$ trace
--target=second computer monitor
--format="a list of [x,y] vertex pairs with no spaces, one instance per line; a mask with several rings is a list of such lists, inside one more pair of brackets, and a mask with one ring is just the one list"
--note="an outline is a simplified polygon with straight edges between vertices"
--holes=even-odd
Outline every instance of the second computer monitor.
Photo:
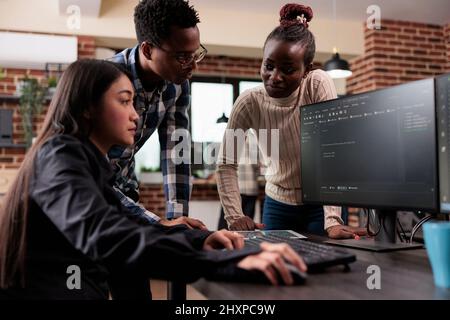
[[440,211],[443,213],[450,214],[450,73],[436,78],[436,102],[438,147],[439,161],[440,207]]
[[434,79],[427,79],[385,89],[301,107],[301,159],[303,199],[305,203],[345,205],[373,208],[438,210],[437,166],[436,155]]

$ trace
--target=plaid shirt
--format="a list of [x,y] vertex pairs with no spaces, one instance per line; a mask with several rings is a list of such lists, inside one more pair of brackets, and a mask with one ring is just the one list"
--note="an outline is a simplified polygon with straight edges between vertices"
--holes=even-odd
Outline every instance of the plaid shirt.
[[[109,151],[108,156],[113,169],[116,174],[116,190],[123,205],[136,215],[140,215],[152,223],[161,220],[157,215],[148,211],[142,206],[137,203],[139,196],[137,179],[135,173],[135,163],[134,156],[157,128],[161,147],[161,163],[164,179],[164,189],[166,200],[166,218],[174,218],[184,215],[188,215],[188,203],[191,191],[190,166],[189,161],[179,164],[174,163],[175,157],[181,155],[171,151],[181,140],[172,141],[171,136],[176,129],[185,129],[182,141],[187,137],[189,124],[188,109],[190,102],[190,88],[187,80],[180,85],[164,81],[151,92],[145,90],[138,76],[136,64],[139,57],[138,46],[132,48],[128,48],[109,59],[126,67],[132,75],[135,92],[135,98],[134,105],[140,116],[134,144],[132,147],[115,146]],[[185,159],[190,159],[190,140],[186,140],[189,146],[181,156]]]
[[[256,133],[252,129],[247,132],[247,135],[245,141],[244,149],[241,155],[237,172],[238,176],[238,180],[239,192],[242,195],[253,196],[258,195],[259,187],[258,177],[260,172],[261,161],[260,160],[261,154],[258,154],[259,158],[257,164],[252,164],[248,157],[250,148],[252,143],[257,143]],[[256,146],[259,150],[257,144]]]
[[258,180],[259,170],[259,166],[252,164],[239,164],[238,169],[238,182],[239,190],[240,194],[251,196],[258,195],[259,184]]

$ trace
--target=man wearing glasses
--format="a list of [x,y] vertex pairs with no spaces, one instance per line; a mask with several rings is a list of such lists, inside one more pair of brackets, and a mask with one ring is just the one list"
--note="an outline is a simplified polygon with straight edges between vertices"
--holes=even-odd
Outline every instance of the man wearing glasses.
[[[128,148],[117,146],[111,149],[108,156],[116,174],[115,188],[122,202],[136,218],[148,223],[160,223],[167,226],[184,224],[191,228],[206,229],[202,222],[191,218],[187,218],[191,187],[189,161],[177,162],[175,156],[190,160],[190,150],[184,150],[185,154],[176,154],[171,150],[182,140],[171,136],[175,130],[185,132],[181,139],[187,139],[189,122],[188,109],[190,102],[190,93],[189,80],[198,64],[208,52],[200,43],[199,31],[197,25],[199,21],[198,14],[193,7],[183,0],[143,0],[135,7],[134,18],[136,33],[139,44],[133,48],[126,49],[109,60],[124,65],[132,74],[136,94],[134,104],[140,116],[134,145]],[[139,204],[138,183],[134,172],[135,164],[134,155],[157,129],[158,131],[162,155],[162,169],[164,177],[164,188],[166,200],[166,219],[162,219]]]

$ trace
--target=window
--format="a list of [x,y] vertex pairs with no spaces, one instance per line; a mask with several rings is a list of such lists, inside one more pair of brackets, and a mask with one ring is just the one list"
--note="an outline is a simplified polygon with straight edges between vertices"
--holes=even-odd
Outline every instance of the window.
[[225,128],[224,124],[218,124],[216,120],[224,114],[229,117],[233,104],[233,85],[228,83],[193,82],[191,86],[191,92],[192,96],[191,103],[191,130],[192,140],[196,142],[219,142],[222,140]]
[[135,157],[135,171],[137,174],[141,172],[141,167],[152,168],[160,168],[160,157],[161,149],[160,147],[158,131],[156,130],[150,137],[136,154]]
[[256,87],[262,84],[262,82],[252,81],[240,81],[239,84],[239,92],[240,94],[246,90]]

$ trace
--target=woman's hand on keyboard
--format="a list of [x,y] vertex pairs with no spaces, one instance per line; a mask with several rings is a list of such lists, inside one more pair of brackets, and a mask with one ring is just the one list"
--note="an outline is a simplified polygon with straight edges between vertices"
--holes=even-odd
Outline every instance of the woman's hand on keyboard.
[[264,229],[265,225],[260,223],[255,223],[250,217],[246,216],[242,216],[242,217],[234,221],[230,226],[230,230],[239,231],[245,231],[259,229]]
[[247,270],[258,270],[264,273],[264,274],[273,285],[278,285],[277,273],[280,275],[283,282],[288,285],[295,284],[291,273],[286,266],[286,261],[302,272],[306,272],[307,268],[303,260],[289,245],[282,243],[275,244],[266,242],[262,242],[261,245],[262,252],[255,255],[248,256],[238,263],[238,267]]
[[244,237],[238,233],[229,231],[224,229],[213,233],[207,237],[203,245],[204,250],[222,249],[224,248],[229,250],[238,249],[242,249],[244,246]]
[[366,228],[360,228],[343,225],[337,225],[330,227],[327,229],[328,237],[335,239],[349,239],[347,238],[359,239],[360,236],[367,236],[367,232]]

